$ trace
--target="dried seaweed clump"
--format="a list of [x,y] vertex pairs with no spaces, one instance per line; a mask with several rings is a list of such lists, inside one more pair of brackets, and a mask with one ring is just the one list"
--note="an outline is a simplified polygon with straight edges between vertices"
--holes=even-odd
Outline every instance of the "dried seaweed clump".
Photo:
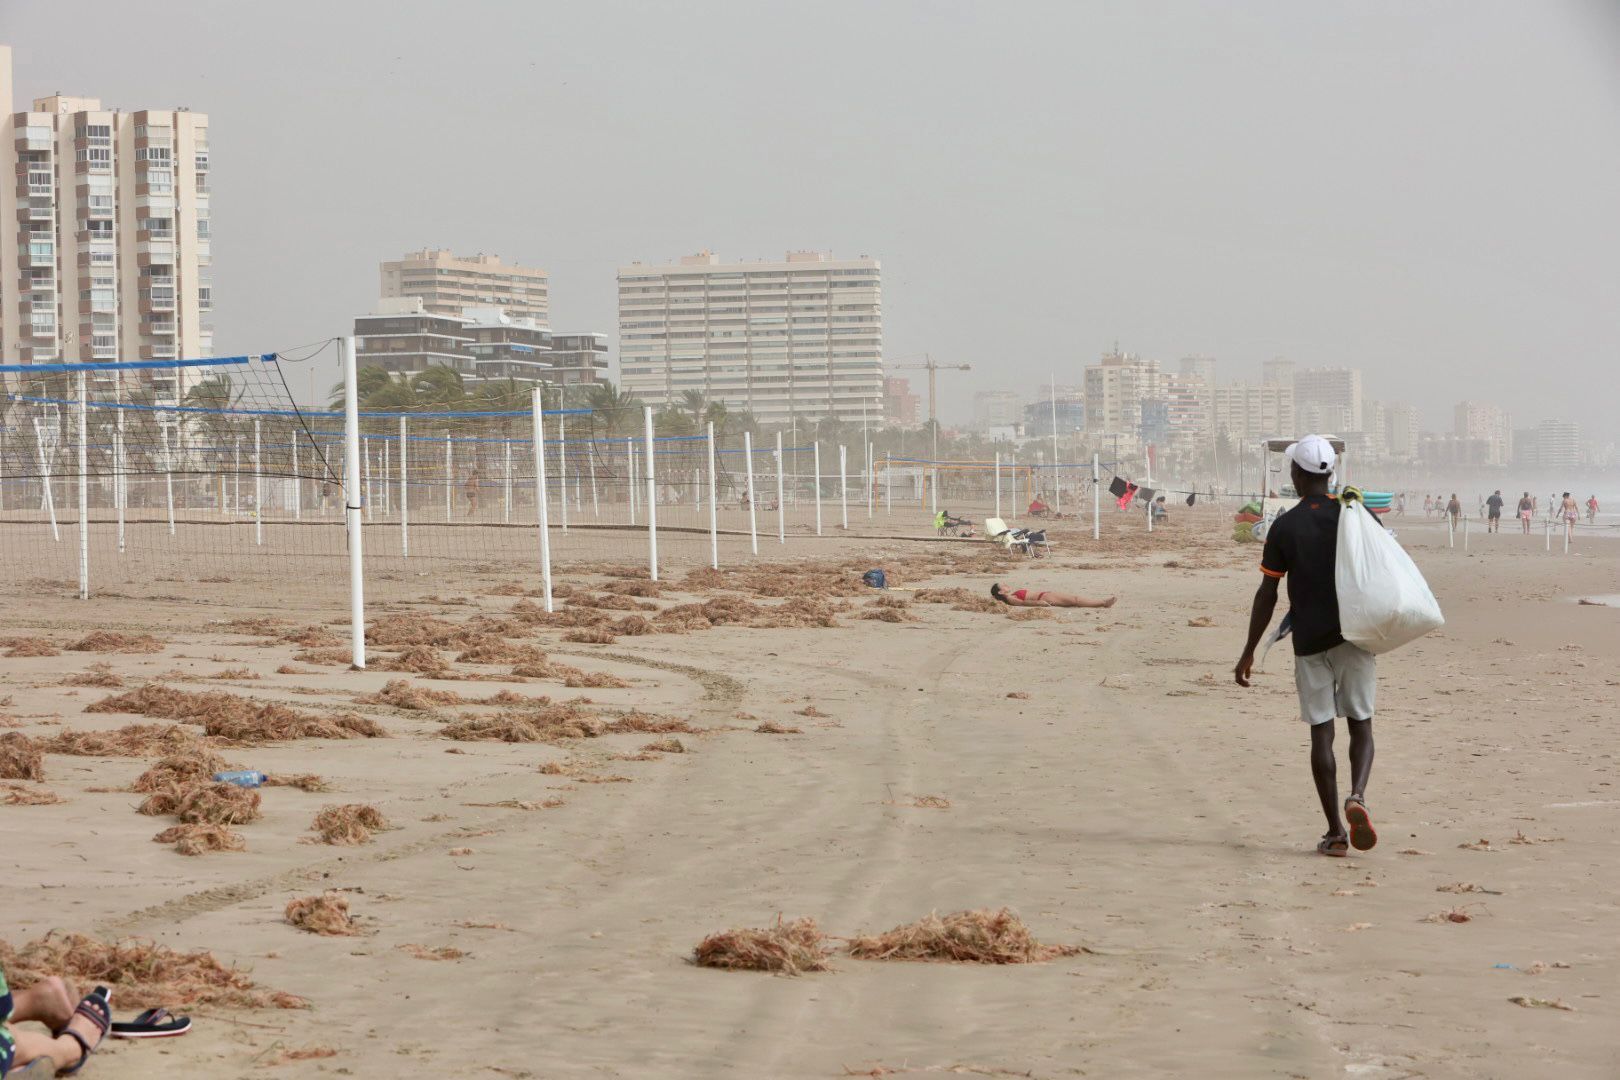
[[453,643],[462,632],[462,628],[448,621],[417,614],[383,616],[373,620],[366,632],[366,643],[386,648],[402,648],[421,645],[445,645]]
[[522,743],[596,737],[606,728],[602,721],[565,703],[523,712],[503,712],[490,717],[467,716],[441,729],[442,736],[458,741],[498,741]]
[[207,823],[183,823],[162,831],[153,837],[155,843],[173,843],[175,851],[188,856],[197,856],[214,851],[246,851],[246,840],[238,833],[224,825]]
[[193,732],[173,724],[132,724],[108,731],[65,731],[51,738],[44,746],[48,752],[77,756],[124,757],[195,755],[205,752],[202,740]]
[[20,784],[1,784],[6,793],[3,802],[7,805],[54,805],[67,801],[53,791],[40,787],[31,787]]
[[259,989],[245,972],[221,964],[209,951],[181,952],[143,940],[129,939],[108,943],[80,934],[52,934],[17,948],[0,941],[0,965],[12,986],[25,987],[55,974],[80,984],[111,986],[121,1007],[183,1006],[212,1005],[228,1008],[305,1008],[308,1002],[288,993]]
[[136,778],[131,787],[134,792],[151,793],[182,785],[209,780],[213,775],[227,767],[224,759],[215,752],[200,746],[194,750],[161,758]]
[[344,804],[324,806],[312,822],[311,830],[318,833],[318,842],[334,845],[357,845],[369,842],[373,832],[390,828],[388,822],[376,807],[366,804]]
[[67,646],[67,650],[82,652],[137,654],[149,654],[163,651],[164,644],[151,635],[128,635],[112,631],[98,630]]
[[732,970],[766,971],[789,975],[830,969],[828,944],[813,918],[804,918],[786,923],[779,915],[774,927],[734,929],[706,936],[694,949],[693,962],[700,966]]
[[270,703],[260,704],[250,699],[221,691],[192,693],[150,683],[126,694],[110,696],[85,708],[86,713],[125,712],[202,724],[206,734],[245,743],[304,738],[348,739],[386,736],[386,730],[374,721],[353,714],[317,715]]
[[356,700],[361,703],[387,705],[406,710],[429,710],[436,706],[461,704],[464,700],[462,696],[452,691],[442,691],[418,686],[406,679],[390,679],[378,693],[360,696]]
[[644,744],[641,748],[642,752],[661,753],[671,753],[678,754],[687,752],[685,746],[677,739],[673,737],[668,737]]
[[19,732],[8,732],[0,735],[0,779],[27,780],[44,780],[43,755],[40,746],[33,740]]
[[121,688],[124,684],[123,678],[110,670],[110,666],[105,663],[96,663],[87,671],[70,676],[64,681],[64,685],[104,688]]
[[608,733],[637,733],[660,734],[677,733],[700,734],[702,729],[693,727],[689,722],[680,719],[639,712],[634,710],[605,725]]
[[601,644],[611,644],[617,641],[615,634],[605,629],[587,627],[573,630],[563,635],[563,640],[567,642]]
[[854,937],[847,946],[850,955],[859,959],[1004,964],[1040,962],[1084,952],[1083,946],[1043,945],[1035,939],[1026,924],[1010,909],[995,911],[984,909],[955,912],[941,917],[936,911],[916,922],[899,926],[879,935]]
[[4,639],[0,643],[6,646],[5,657],[12,658],[48,657],[60,655],[60,650],[48,640],[35,637],[16,637]]
[[331,790],[331,785],[321,775],[308,773],[300,774],[272,774],[267,775],[264,782],[265,786],[281,786],[292,787],[307,792],[325,792]]
[[261,797],[258,791],[227,783],[194,781],[188,783],[174,784],[152,793],[137,807],[137,812],[151,816],[174,815],[184,824],[241,825],[261,818]]
[[988,596],[959,587],[927,588],[917,590],[912,596],[917,603],[929,603],[948,604],[955,610],[982,613],[999,613],[1005,606]]
[[429,646],[416,645],[407,648],[394,657],[385,657],[370,662],[369,666],[374,670],[407,672],[431,675],[436,675],[450,670],[449,664],[439,652]]
[[494,635],[489,635],[473,643],[456,657],[457,663],[496,664],[540,662],[546,660],[543,651],[532,645],[511,642]]
[[347,897],[338,892],[329,890],[318,896],[297,897],[289,901],[284,911],[284,919],[294,927],[323,936],[354,936],[360,932],[349,915],[349,903]]
[[888,606],[870,607],[862,613],[860,618],[864,620],[877,621],[882,621],[890,623],[906,623],[919,621],[916,617],[899,608]]

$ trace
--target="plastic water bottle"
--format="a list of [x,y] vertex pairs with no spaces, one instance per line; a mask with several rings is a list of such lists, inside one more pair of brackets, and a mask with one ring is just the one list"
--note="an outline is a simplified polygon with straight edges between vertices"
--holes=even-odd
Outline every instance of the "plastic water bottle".
[[264,784],[267,779],[266,775],[261,772],[250,770],[226,770],[213,775],[213,781],[227,783],[246,788],[256,788]]

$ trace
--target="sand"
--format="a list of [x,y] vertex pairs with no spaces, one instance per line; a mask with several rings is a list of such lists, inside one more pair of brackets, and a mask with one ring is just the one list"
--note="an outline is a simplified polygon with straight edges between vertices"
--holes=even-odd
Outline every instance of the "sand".
[[[286,612],[289,598],[216,583],[207,603],[45,595],[5,609],[0,634],[71,641],[96,628],[159,635],[162,653],[0,659],[0,710],[30,736],[116,728],[132,718],[81,712],[108,691],[62,684],[100,659],[132,686],[246,667],[260,678],[223,684],[233,693],[310,711],[351,710],[384,724],[392,738],[216,747],[229,763],[275,773],[321,773],[333,791],[263,788],[262,819],[240,826],[248,850],[186,858],[156,843],[127,786],[151,760],[46,756],[46,781],[65,803],[6,807],[5,939],[18,944],[55,928],[212,950],[268,986],[310,999],[308,1011],[198,1009],[193,1034],[154,1045],[107,1044],[91,1070],[134,1080],[174,1076],[830,1077],[959,1071],[984,1076],[1412,1077],[1612,1077],[1620,1073],[1610,1020],[1620,996],[1613,898],[1620,889],[1614,730],[1620,611],[1574,605],[1573,597],[1614,592],[1620,542],[1591,541],[1567,558],[1513,535],[1474,537],[1466,555],[1427,522],[1400,525],[1449,616],[1445,630],[1381,660],[1378,758],[1369,800],[1382,840],[1373,852],[1333,861],[1311,853],[1321,831],[1286,651],[1275,651],[1252,690],[1231,685],[1259,557],[1213,513],[1182,515],[1150,537],[1113,516],[1102,546],[1059,527],[1051,561],[1005,560],[1004,583],[1122,597],[1113,610],[1065,610],[1039,621],[912,603],[905,624],[860,618],[864,596],[830,628],[718,628],[569,645],[560,626],[519,639],[560,662],[629,679],[630,688],[566,690],[560,682],[499,681],[509,668],[456,664],[486,681],[444,681],[327,666],[278,675],[302,646],[224,629],[228,618]],[[1084,945],[1087,953],[1028,966],[895,964],[835,957],[832,971],[791,978],[695,968],[687,957],[708,933],[809,915],[834,936],[881,932],[931,911],[1013,907],[1041,941]],[[638,754],[649,738],[634,731],[555,743],[454,742],[436,736],[443,723],[500,708],[462,704],[413,711],[355,702],[401,676],[470,699],[510,691],[689,720],[683,754]],[[516,576],[439,574],[419,590],[460,601],[392,606],[458,621],[513,606],[479,587]],[[359,848],[302,843],[322,805],[374,804],[394,827]],[[290,899],[340,889],[363,934],[319,938],[282,920]],[[919,545],[854,536],[818,542],[813,556],[879,566]],[[907,574],[905,584],[985,590],[996,575],[978,559],[960,573]],[[259,1069],[291,1048],[319,1046],[338,1053]],[[584,761],[586,773],[542,775],[547,761]],[[792,738],[755,734],[763,721],[802,729]],[[673,585],[660,607],[707,598]],[[1575,1010],[1520,1007],[1512,998],[1564,1001]],[[558,579],[601,589],[604,577],[563,571]],[[312,605],[300,626],[342,614]],[[1470,922],[1424,921],[1462,906]]]

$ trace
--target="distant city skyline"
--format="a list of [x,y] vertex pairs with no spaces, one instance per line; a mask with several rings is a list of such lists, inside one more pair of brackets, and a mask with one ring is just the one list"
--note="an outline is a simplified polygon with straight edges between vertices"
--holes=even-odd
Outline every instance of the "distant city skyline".
[[[422,247],[488,252],[549,271],[551,321],[574,329],[615,332],[615,267],[708,248],[746,259],[802,248],[884,263],[884,359],[970,363],[973,371],[940,380],[941,419],[968,418],[976,391],[1069,383],[1115,342],[1174,371],[1183,356],[1213,356],[1226,376],[1250,379],[1276,355],[1305,368],[1360,368],[1370,396],[1417,406],[1433,430],[1462,398],[1510,404],[1516,424],[1563,417],[1612,440],[1619,415],[1620,203],[1608,189],[1620,171],[1620,8],[1600,0],[1356,5],[1039,3],[946,7],[915,0],[833,5],[812,25],[778,2],[640,6],[633,20],[614,4],[412,6],[371,0],[234,9],[227,20],[199,0],[99,8],[93,36],[71,4],[13,3],[0,12],[0,40],[15,46],[18,98],[76,92],[122,108],[185,106],[214,118],[212,179],[226,243],[214,251],[216,353],[278,349],[341,333],[376,300],[376,263]],[[242,60],[274,56],[273,79]],[[838,13],[860,18],[862,34],[849,36]],[[772,82],[816,92],[770,95]]]

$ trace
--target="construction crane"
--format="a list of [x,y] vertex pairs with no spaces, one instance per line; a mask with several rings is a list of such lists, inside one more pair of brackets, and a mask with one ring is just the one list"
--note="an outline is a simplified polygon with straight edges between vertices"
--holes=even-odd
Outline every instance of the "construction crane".
[[967,371],[972,369],[970,364],[939,364],[932,360],[931,355],[925,354],[924,362],[905,363],[889,365],[891,370],[926,370],[928,374],[928,416],[932,437],[931,459],[937,460],[938,455],[937,444],[938,438],[936,372],[940,370],[952,370]]

